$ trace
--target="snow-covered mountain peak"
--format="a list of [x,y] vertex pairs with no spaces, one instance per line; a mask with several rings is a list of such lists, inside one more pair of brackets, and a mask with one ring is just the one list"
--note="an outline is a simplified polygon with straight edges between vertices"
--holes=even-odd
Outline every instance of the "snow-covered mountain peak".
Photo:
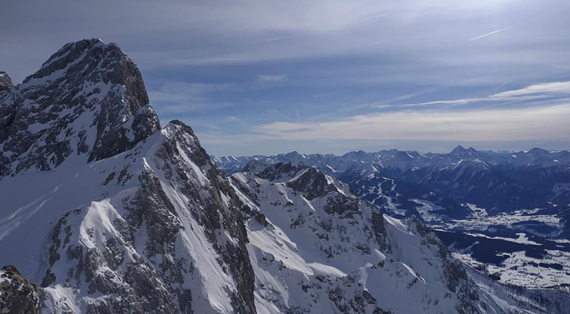
[[30,169],[49,170],[58,166],[71,156],[77,156],[85,161],[98,160],[116,155],[129,149],[160,129],[159,120],[155,112],[149,105],[148,97],[141,74],[131,59],[115,44],[106,44],[98,39],[90,39],[67,44],[48,59],[38,71],[25,79],[23,83],[5,93],[0,94],[0,177],[21,172]]
[[368,153],[365,152],[361,150],[357,150],[359,151],[352,151],[347,153],[341,156],[349,158],[360,159],[365,158]]
[[244,172],[257,173],[262,172],[268,166],[267,164],[256,159],[253,159],[244,166],[243,169]]
[[[325,174],[316,168],[303,165],[299,165],[295,166],[290,163],[278,163],[267,166],[262,170],[254,173],[259,177],[274,183],[280,183],[294,190],[303,194],[306,199],[311,200],[318,197],[322,197],[326,195],[330,192],[338,192],[342,194],[349,194],[349,189],[347,185]],[[262,164],[257,164],[258,168]]]
[[[79,62],[84,58],[90,58],[93,54],[89,51],[103,50],[107,48],[107,46],[101,39],[86,39],[75,42],[71,42],[66,44],[56,52],[49,57],[42,65],[40,69],[34,74],[27,77],[23,82],[28,82],[34,79],[37,79],[48,76],[59,70],[64,69],[73,64]],[[111,46],[116,47],[116,44]]]
[[464,147],[465,146],[459,145],[453,149],[450,153],[451,154],[456,154],[467,153],[469,150]]
[[2,92],[4,90],[8,90],[13,87],[13,85],[10,77],[6,72],[2,71],[0,71],[0,92]]
[[536,155],[548,155],[549,153],[549,151],[539,148],[535,147],[531,149],[527,152],[527,154]]
[[466,148],[461,145],[458,145],[457,147],[452,150],[449,154],[449,155],[461,158],[467,158],[475,156],[478,152],[477,150],[476,150],[472,147]]

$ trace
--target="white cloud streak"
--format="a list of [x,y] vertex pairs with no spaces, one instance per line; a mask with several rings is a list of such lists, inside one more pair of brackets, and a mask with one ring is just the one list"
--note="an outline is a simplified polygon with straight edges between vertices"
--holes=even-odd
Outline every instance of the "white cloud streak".
[[342,120],[323,122],[300,123],[278,122],[256,126],[250,133],[235,135],[220,136],[204,135],[208,142],[215,143],[230,143],[238,139],[245,141],[267,141],[285,140],[289,141],[334,140],[402,140],[425,141],[480,142],[544,141],[570,141],[570,124],[566,121],[570,120],[570,103],[539,108],[470,110],[443,112],[402,111],[370,115],[359,115]]
[[216,109],[231,106],[231,103],[223,102],[213,102],[208,96],[208,94],[222,91],[233,90],[240,87],[234,84],[214,84],[190,83],[174,81],[170,81],[165,83],[157,89],[148,91],[151,104],[159,111],[166,114],[192,112],[192,111],[208,109]]
[[287,75],[261,75],[261,74],[257,76],[256,79],[259,82],[270,82],[270,83],[287,81],[288,78]]
[[511,29],[514,26],[508,26],[508,27],[487,33],[470,39],[470,41],[475,41],[483,38],[489,36]]
[[570,81],[566,81],[564,82],[556,82],[537,84],[526,87],[521,89],[508,91],[503,92],[495,94],[489,97],[502,98],[520,96],[532,95],[541,94],[549,95],[556,94],[570,94]]
[[[490,95],[486,97],[457,99],[453,100],[438,100],[418,103],[404,104],[400,107],[420,107],[434,105],[464,105],[473,103],[492,102],[504,101],[502,102],[533,100],[555,96],[570,95],[570,81],[566,81],[562,82],[554,82],[537,84],[514,90],[506,91]],[[371,108],[380,108],[382,107],[374,106]]]

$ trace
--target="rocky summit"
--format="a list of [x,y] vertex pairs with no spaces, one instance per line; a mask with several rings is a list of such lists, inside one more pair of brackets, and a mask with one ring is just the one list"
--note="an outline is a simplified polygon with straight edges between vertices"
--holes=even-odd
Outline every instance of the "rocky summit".
[[[12,175],[30,169],[50,170],[58,166],[70,156],[81,156],[90,161],[110,157],[130,149],[137,143],[159,130],[160,126],[157,115],[149,105],[149,101],[141,75],[134,63],[114,44],[104,44],[100,39],[92,39],[67,44],[47,60],[37,72],[25,79],[23,83],[0,93],[0,100],[2,104],[0,111],[0,176]],[[11,86],[10,79],[2,79],[2,86]]]
[[380,207],[359,197],[349,185],[314,167],[299,164],[254,162],[228,177],[222,176],[190,127],[176,119],[161,129],[156,112],[151,108],[142,78],[133,61],[115,44],[106,44],[96,38],[67,44],[47,60],[38,71],[14,87],[7,75],[0,73],[0,264],[9,265],[0,272],[0,313],[8,313],[368,313],[569,313],[570,302],[566,291],[534,290],[503,286],[457,260],[443,242],[415,216],[399,219],[383,213]]

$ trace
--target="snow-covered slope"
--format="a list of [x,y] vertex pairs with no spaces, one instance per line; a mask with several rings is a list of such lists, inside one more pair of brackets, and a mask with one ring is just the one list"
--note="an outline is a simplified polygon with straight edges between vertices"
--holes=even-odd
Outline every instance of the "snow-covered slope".
[[2,111],[10,113],[2,126],[5,137],[1,143],[4,170],[0,176],[0,265],[15,264],[25,277],[41,285],[43,312],[51,313],[254,313],[254,278],[246,247],[246,233],[228,183],[222,179],[190,128],[179,121],[173,121],[160,131],[154,110],[148,106],[143,84],[135,65],[113,44],[107,45],[98,40],[87,40],[67,45],[48,60],[41,70],[3,96]]
[[[477,283],[468,275],[461,263],[453,258],[445,246],[415,217],[399,220],[382,214],[379,209],[353,195],[347,185],[312,168],[279,163],[268,167],[256,174],[245,172],[233,174],[230,178],[232,186],[237,190],[246,213],[249,242],[248,249],[256,277],[255,299],[258,313],[500,313],[514,313],[527,309],[529,313],[545,313],[556,309],[554,305],[541,303],[505,290],[491,281],[478,278]],[[553,303],[568,310],[568,304],[560,300]]]
[[[481,151],[460,146],[447,154],[419,153],[412,151],[385,150],[372,153],[358,151],[350,152],[341,156],[331,155],[289,153],[271,156],[216,158],[217,165],[227,174],[241,168],[245,171],[251,171],[276,162],[312,166],[350,185],[358,195],[380,207],[384,212],[397,218],[402,218],[415,215],[436,230],[441,238],[462,260],[483,270],[501,282],[529,288],[555,288],[565,290],[570,279],[570,249],[569,234],[570,226],[570,151],[554,152],[536,148],[522,152],[503,152]],[[517,243],[520,234],[538,244],[531,246],[526,243]]]

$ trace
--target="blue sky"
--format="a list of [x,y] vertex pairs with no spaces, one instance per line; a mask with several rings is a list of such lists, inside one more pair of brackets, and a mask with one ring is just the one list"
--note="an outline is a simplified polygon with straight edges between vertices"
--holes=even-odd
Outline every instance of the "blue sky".
[[153,107],[157,110],[164,124],[173,119],[181,119],[193,127],[208,152],[218,155],[274,154],[295,150],[307,153],[342,153],[356,149],[371,151],[392,148],[442,152],[461,144],[479,149],[524,150],[537,146],[558,150],[570,147],[570,0],[528,0],[431,1],[423,0],[357,1],[131,1],[8,1],[0,2],[0,69],[9,73],[17,83],[38,69],[48,56],[67,42],[94,37],[119,44],[141,69]]

